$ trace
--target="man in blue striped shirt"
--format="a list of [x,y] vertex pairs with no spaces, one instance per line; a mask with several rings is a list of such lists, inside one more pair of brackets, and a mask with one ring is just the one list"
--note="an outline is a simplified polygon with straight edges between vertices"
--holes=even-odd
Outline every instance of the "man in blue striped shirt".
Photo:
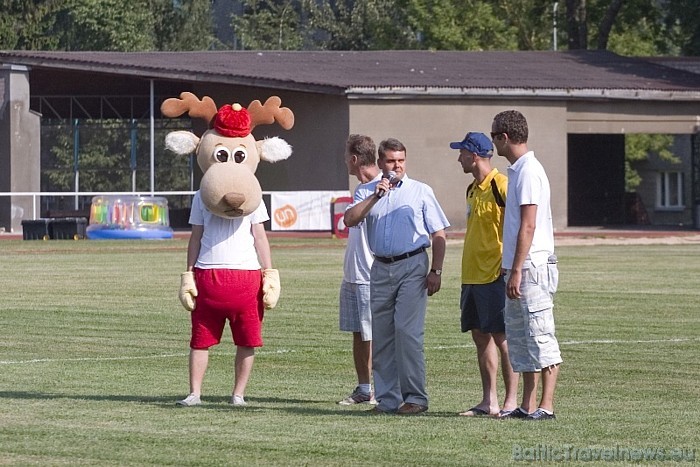
[[[346,225],[353,226],[365,220],[369,245],[375,256],[370,275],[373,345],[373,371],[377,406],[371,410],[375,413],[397,413],[403,415],[419,414],[428,410],[424,348],[424,329],[427,298],[440,290],[442,269],[445,253],[445,229],[449,227],[449,223],[430,186],[406,176],[406,148],[400,141],[391,138],[380,142],[378,164],[384,175],[382,179],[362,185],[356,190],[353,203],[346,211],[344,219]],[[432,264],[426,251],[433,244]]]

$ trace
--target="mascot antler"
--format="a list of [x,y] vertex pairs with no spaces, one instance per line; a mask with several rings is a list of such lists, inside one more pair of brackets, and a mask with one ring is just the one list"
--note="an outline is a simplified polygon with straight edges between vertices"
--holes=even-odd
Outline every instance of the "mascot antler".
[[247,109],[251,117],[251,131],[256,126],[260,124],[271,124],[277,121],[281,127],[287,130],[291,129],[294,124],[294,113],[288,108],[284,107],[280,107],[281,103],[281,99],[277,96],[271,96],[266,101],[264,105],[258,100],[251,102]]
[[167,117],[173,118],[178,117],[187,112],[191,118],[199,118],[210,124],[217,112],[217,108],[215,102],[210,97],[206,96],[199,100],[193,93],[187,92],[180,93],[180,98],[170,98],[165,100],[161,106],[161,112]]
[[[179,98],[168,98],[161,104],[161,111],[164,116],[172,118],[178,117],[186,113],[192,118],[200,118],[207,122],[211,129],[218,111],[215,102],[210,97],[206,96],[199,100],[192,92],[182,92]],[[286,131],[294,126],[294,114],[289,108],[281,107],[281,99],[277,96],[270,96],[263,105],[259,100],[254,100],[246,109],[250,116],[250,132],[258,125],[263,124],[273,124],[276,120]]]

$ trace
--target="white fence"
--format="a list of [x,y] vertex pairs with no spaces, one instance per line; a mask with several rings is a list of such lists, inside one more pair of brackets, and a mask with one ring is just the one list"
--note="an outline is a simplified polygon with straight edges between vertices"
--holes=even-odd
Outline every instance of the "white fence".
[[[342,223],[342,212],[350,200],[350,192],[346,190],[319,191],[267,192],[262,193],[270,196],[270,205],[271,230],[292,230],[296,231],[307,230],[333,231],[346,229]],[[0,192],[0,197],[31,197],[31,218],[22,207],[13,205],[12,220],[16,222],[27,219],[35,220],[40,218],[40,197],[52,196],[69,197],[75,197],[74,209],[79,210],[79,197],[94,196],[193,196],[195,191],[150,191],[140,192]]]

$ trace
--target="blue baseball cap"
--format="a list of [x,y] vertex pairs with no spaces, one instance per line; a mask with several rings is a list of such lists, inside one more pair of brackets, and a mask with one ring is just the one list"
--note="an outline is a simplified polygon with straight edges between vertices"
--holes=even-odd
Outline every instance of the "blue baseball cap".
[[462,141],[450,143],[450,149],[464,149],[477,154],[482,157],[491,157],[493,154],[493,147],[491,139],[483,133],[473,132],[469,132]]

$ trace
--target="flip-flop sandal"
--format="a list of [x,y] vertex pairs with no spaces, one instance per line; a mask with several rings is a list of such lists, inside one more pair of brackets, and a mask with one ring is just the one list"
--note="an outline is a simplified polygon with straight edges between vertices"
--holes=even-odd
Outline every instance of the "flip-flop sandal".
[[471,417],[475,417],[490,416],[489,412],[486,411],[477,407],[473,407],[468,410],[464,412],[459,413],[460,416]]

